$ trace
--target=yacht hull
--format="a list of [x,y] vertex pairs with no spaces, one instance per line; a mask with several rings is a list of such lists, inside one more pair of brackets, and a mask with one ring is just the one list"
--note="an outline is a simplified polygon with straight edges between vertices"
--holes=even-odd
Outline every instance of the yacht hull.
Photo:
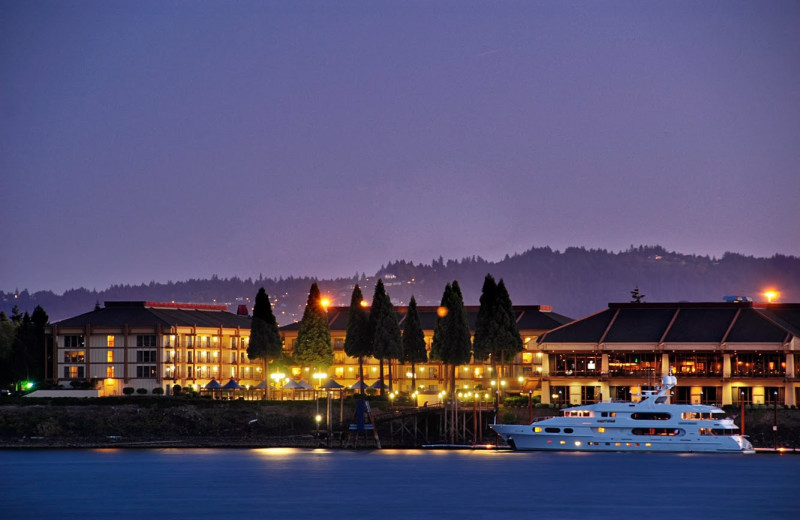
[[687,453],[755,453],[749,442],[739,436],[691,437],[676,438],[672,437],[651,436],[605,435],[601,438],[591,435],[531,433],[533,428],[529,425],[508,425],[499,424],[491,426],[509,445],[512,449],[520,451],[561,451],[584,452],[664,452]]

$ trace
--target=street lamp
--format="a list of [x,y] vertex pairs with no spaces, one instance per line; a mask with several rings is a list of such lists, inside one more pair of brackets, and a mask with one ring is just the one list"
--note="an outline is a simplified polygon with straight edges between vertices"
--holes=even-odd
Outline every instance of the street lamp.
[[774,415],[773,436],[773,440],[774,448],[777,452],[778,445],[777,447],[777,432],[778,428],[777,417],[777,412],[778,390],[773,391],[774,401]]

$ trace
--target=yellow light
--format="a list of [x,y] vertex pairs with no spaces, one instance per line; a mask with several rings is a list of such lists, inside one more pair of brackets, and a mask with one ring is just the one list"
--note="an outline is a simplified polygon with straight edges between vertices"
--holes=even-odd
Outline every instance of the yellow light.
[[603,427],[599,427],[598,430],[599,433],[605,433],[605,428]]
[[315,417],[316,422],[319,424],[321,421],[322,420],[322,416],[318,414]]
[[540,433],[542,430],[542,428],[538,426],[534,427],[534,432],[536,433]]
[[361,300],[360,302],[360,306],[363,307],[368,307],[369,304],[365,300]]
[[565,445],[566,443],[566,441],[562,440],[560,442],[561,445]]
[[581,441],[576,441],[574,442],[575,446],[581,446]]
[[324,299],[321,299],[321,305],[325,308],[327,308],[330,304],[330,300],[326,298],[322,298]]
[[439,306],[437,309],[437,316],[441,318],[442,318],[446,317],[449,311],[448,311],[447,307],[443,306]]
[[770,289],[766,291],[762,294],[767,298],[768,303],[772,303],[773,300],[777,299],[780,295],[781,294],[777,291],[772,289]]

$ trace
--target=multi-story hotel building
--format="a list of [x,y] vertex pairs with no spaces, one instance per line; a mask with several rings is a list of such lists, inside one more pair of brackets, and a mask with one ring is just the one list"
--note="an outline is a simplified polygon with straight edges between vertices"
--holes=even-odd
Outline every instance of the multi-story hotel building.
[[654,385],[671,370],[677,377],[678,385],[673,392],[673,399],[680,403],[753,404],[774,404],[797,405],[800,398],[800,381],[797,370],[800,359],[800,304],[760,304],[744,301],[716,303],[630,303],[610,304],[607,309],[557,328],[542,335],[535,347],[544,360],[541,370],[541,398],[544,403],[579,404],[604,399],[629,399],[644,386]]
[[[489,392],[499,384],[504,393],[512,394],[533,391],[538,382],[535,376],[543,355],[536,348],[537,337],[572,320],[557,313],[548,306],[514,306],[518,328],[523,342],[523,351],[510,362],[496,367],[494,371],[488,362],[473,363],[458,367],[456,376],[459,389],[473,390],[478,387]],[[390,380],[388,364],[384,366],[384,384],[395,391],[410,393],[414,385],[420,394],[434,396],[427,399],[436,401],[435,395],[448,388],[446,381],[448,375],[441,362],[435,361],[415,364],[413,373],[410,365],[393,360]],[[345,385],[352,385],[358,381],[359,369],[358,359],[347,356],[344,347],[349,311],[348,307],[327,307],[334,359],[334,365],[327,370],[326,375]],[[430,354],[438,307],[421,305],[418,309],[427,349]],[[293,354],[300,324],[295,323],[279,328],[285,351]],[[373,358],[364,360],[364,382],[370,386],[379,380],[379,361]],[[479,306],[466,306],[470,331],[474,334]],[[294,376],[306,378],[313,384],[312,367],[294,367]],[[404,306],[395,307],[401,329],[409,308]],[[418,402],[422,402],[427,398],[421,397]]]
[[168,393],[174,385],[201,387],[214,378],[223,384],[231,378],[253,386],[263,380],[263,360],[250,361],[246,353],[250,332],[250,316],[229,313],[226,306],[146,302],[105,302],[106,307],[52,324],[50,328],[54,347],[52,381],[67,387],[73,381],[94,381],[101,395],[121,395],[124,387],[143,388],[149,392],[158,387]]
[[[679,377],[673,398],[678,402],[774,404],[797,405],[800,401],[800,304],[758,304],[750,302],[723,303],[612,303],[604,310],[575,321],[542,306],[514,306],[524,349],[514,360],[493,370],[488,362],[474,362],[457,368],[458,389],[482,389],[492,393],[499,388],[502,395],[532,394],[544,403],[578,404],[607,399],[628,399],[644,387],[656,384],[671,370]],[[213,379],[225,384],[231,377],[245,387],[254,387],[265,380],[262,360],[249,360],[246,353],[250,330],[250,316],[228,313],[225,306],[140,302],[107,302],[104,308],[52,324],[54,351],[51,379],[67,387],[72,380],[94,381],[103,395],[120,395],[124,387],[168,390],[176,384],[201,388]],[[393,361],[390,380],[388,366],[384,366],[384,383],[396,391],[410,392],[413,385],[422,396],[418,402],[436,402],[438,392],[447,388],[447,372],[439,362],[418,363],[414,366]],[[344,353],[348,307],[327,308],[334,362],[323,374],[348,387],[358,381],[358,360]],[[270,368],[315,386],[325,381],[314,378],[314,367]],[[432,343],[437,307],[419,307],[427,349]],[[295,323],[279,328],[287,355],[293,354],[300,323]],[[364,360],[365,384],[374,384],[379,378],[379,361],[371,358]],[[466,307],[473,334],[478,306]],[[408,308],[395,307],[401,326]]]

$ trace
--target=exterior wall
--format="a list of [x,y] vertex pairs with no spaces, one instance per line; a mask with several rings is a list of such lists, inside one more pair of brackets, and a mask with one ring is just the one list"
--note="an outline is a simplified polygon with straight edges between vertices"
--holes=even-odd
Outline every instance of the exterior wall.
[[259,360],[252,361],[245,355],[249,338],[249,330],[214,328],[195,328],[163,329],[151,327],[98,328],[91,329],[57,329],[55,336],[56,353],[55,366],[56,383],[68,388],[73,380],[88,381],[103,395],[122,395],[124,387],[143,388],[149,393],[158,387],[169,393],[175,384],[199,389],[215,378],[223,384],[233,377],[240,385],[253,387],[263,380],[263,362]]
[[[593,394],[604,399],[630,399],[640,388],[660,384],[660,378],[671,370],[678,377],[678,386],[673,393],[673,402],[706,403],[721,405],[736,405],[743,399],[749,404],[770,406],[777,399],[779,404],[796,407],[800,393],[800,382],[796,376],[795,368],[799,356],[782,344],[584,344],[539,344],[548,362],[541,365],[541,383],[535,395],[540,395],[542,404],[563,403],[564,399],[554,388],[569,388],[569,404],[581,404],[587,401],[586,396]],[[575,361],[578,369],[573,371],[561,369],[564,357]],[[580,360],[599,359],[594,370],[587,369],[588,363],[581,365]]]
[[[493,368],[489,362],[474,362],[458,367],[456,374],[457,388],[463,391],[483,390],[493,394],[496,388],[501,388],[501,394],[516,395],[539,384],[539,374],[546,370],[547,358],[537,351],[536,338],[545,331],[537,330],[520,330],[524,350],[511,362],[502,367]],[[394,360],[391,364],[391,389],[410,394],[415,383],[417,392],[431,395],[427,402],[437,402],[437,393],[449,390],[449,369],[440,362],[433,361],[415,364],[413,371],[411,366]],[[346,330],[331,330],[331,341],[334,354],[334,364],[327,369],[326,376],[333,378],[339,383],[349,387],[359,380],[359,359],[345,355],[343,346]],[[363,360],[365,382],[370,385],[380,379],[379,360],[371,357]],[[313,367],[296,367],[291,367],[291,376],[301,378],[314,386],[315,382]],[[297,330],[282,330],[281,335],[284,342],[284,350],[289,355],[293,354]],[[426,348],[430,354],[434,330],[424,330]],[[388,360],[384,365],[384,382],[388,388],[390,384],[390,370]]]

